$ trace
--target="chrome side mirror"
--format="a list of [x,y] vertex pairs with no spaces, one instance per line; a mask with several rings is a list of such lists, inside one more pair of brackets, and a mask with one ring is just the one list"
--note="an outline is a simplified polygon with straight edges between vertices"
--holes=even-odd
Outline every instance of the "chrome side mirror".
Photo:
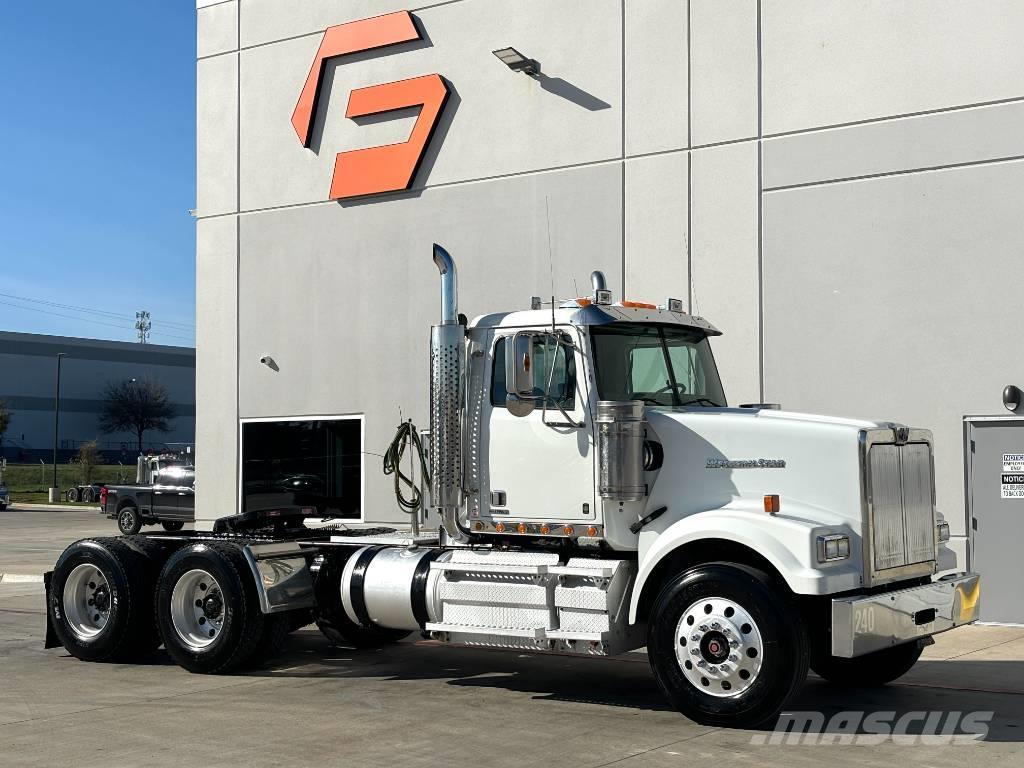
[[535,334],[528,332],[520,332],[510,339],[505,358],[506,368],[505,374],[506,382],[506,406],[511,414],[518,417],[528,416],[535,408],[537,399],[534,395],[533,348]]

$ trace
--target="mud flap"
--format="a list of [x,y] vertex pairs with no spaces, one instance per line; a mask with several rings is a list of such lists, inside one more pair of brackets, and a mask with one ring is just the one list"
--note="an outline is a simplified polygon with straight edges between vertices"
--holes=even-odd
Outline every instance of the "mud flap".
[[50,608],[50,591],[53,571],[44,573],[44,584],[46,604],[46,631],[45,636],[44,649],[62,647],[62,644],[58,638],[54,629],[52,621],[52,616]]

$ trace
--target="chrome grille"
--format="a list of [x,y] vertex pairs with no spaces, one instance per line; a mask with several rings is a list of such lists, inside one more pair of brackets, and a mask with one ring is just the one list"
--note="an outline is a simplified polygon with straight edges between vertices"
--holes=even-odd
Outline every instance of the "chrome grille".
[[873,566],[876,572],[931,561],[935,558],[935,529],[931,453],[928,443],[912,443],[906,445],[878,444],[871,446],[869,453],[869,468]]

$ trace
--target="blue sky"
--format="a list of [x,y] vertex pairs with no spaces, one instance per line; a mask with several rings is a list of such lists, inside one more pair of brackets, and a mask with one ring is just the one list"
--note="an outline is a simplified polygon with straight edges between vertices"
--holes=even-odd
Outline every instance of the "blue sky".
[[[3,90],[0,136],[0,330],[134,341],[134,311],[144,308],[152,313],[152,343],[192,345],[194,341],[194,223],[188,212],[195,204],[195,3],[190,0],[111,0],[101,3],[62,0],[58,2],[5,2],[0,19],[0,83]],[[22,301],[11,296],[46,301],[52,305]],[[54,305],[92,309],[84,312]]]

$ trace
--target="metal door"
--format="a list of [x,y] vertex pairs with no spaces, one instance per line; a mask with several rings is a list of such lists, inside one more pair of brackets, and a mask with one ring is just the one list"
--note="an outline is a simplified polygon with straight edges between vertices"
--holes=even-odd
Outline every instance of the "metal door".
[[982,575],[981,620],[987,622],[1024,624],[1024,591],[1020,588],[1024,575],[1024,559],[1019,548],[1024,539],[1024,417],[969,417],[965,419],[966,495],[971,531],[972,551],[971,568]]

